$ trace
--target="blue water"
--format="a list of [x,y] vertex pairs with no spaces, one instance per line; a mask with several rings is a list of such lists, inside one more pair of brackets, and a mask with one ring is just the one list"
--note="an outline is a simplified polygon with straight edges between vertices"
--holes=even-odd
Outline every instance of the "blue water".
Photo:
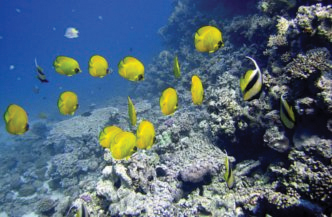
[[[44,1],[40,0],[34,1],[17,0],[19,1],[0,0],[0,91],[1,95],[0,102],[0,113],[3,114],[9,104],[14,103],[20,105],[28,112],[30,120],[36,119],[40,112],[44,112],[51,118],[60,116],[56,106],[59,94],[63,91],[68,90],[76,92],[79,98],[80,109],[76,113],[83,113],[92,102],[99,106],[116,106],[111,104],[111,98],[118,95],[126,95],[130,86],[135,84],[120,77],[117,71],[117,64],[125,56],[132,55],[141,60],[147,66],[151,61],[153,56],[159,53],[162,49],[161,40],[157,32],[159,28],[166,24],[172,9],[171,0],[156,1],[152,0],[130,0],[112,1],[100,0],[92,1],[72,0]],[[79,63],[83,73],[70,77],[57,74],[51,64],[58,55],[63,55],[75,58]],[[87,69],[89,58],[95,54],[103,55],[108,61],[113,73],[101,79],[90,76]],[[41,83],[36,77],[34,58],[43,69],[50,83]],[[69,27],[76,27],[79,31],[79,37],[74,39],[64,38],[65,30]],[[3,121],[0,130],[5,131]]]

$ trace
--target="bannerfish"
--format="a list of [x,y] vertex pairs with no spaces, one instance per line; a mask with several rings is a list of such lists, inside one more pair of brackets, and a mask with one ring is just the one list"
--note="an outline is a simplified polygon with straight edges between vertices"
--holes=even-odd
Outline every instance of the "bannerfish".
[[181,75],[180,66],[178,61],[178,57],[179,56],[175,55],[174,62],[174,74],[176,78],[179,78]]
[[259,96],[259,94],[261,91],[263,82],[262,77],[262,75],[259,67],[254,59],[250,57],[246,56],[246,58],[250,59],[254,64],[255,66],[255,70],[249,70],[241,76],[240,81],[240,88],[243,95],[243,100],[247,101],[251,100]]
[[26,112],[23,108],[18,105],[14,104],[10,104],[7,108],[4,114],[4,118],[6,126],[6,129],[8,133],[16,135],[20,135],[23,134],[28,131],[29,127],[28,120],[28,116]]
[[85,203],[81,203],[81,204],[77,209],[75,217],[90,217],[90,216],[89,212],[84,204]]
[[178,99],[176,90],[172,88],[167,88],[167,89],[163,91],[161,96],[160,99],[160,105],[161,111],[164,115],[168,115],[173,114],[176,110],[178,106]]
[[144,80],[144,67],[143,63],[134,57],[130,56],[127,56],[119,62],[118,67],[118,72],[122,77],[131,81],[140,81]]
[[225,170],[224,178],[227,184],[228,188],[233,188],[235,183],[235,180],[231,165],[231,164],[228,157],[227,153],[226,152],[225,162],[226,172]]
[[89,61],[89,72],[91,76],[96,77],[102,78],[106,75],[110,73],[109,66],[107,61],[104,57],[97,55],[95,55],[91,57]]
[[35,65],[37,73],[37,77],[42,83],[46,83],[50,82],[46,79],[46,76],[43,71],[43,69],[37,64],[37,60],[35,57]]
[[124,131],[116,135],[114,139],[114,144],[112,144],[110,148],[113,158],[119,160],[125,158],[128,160],[131,155],[137,151],[136,142],[136,137],[133,133]]
[[295,124],[295,115],[293,111],[293,109],[284,98],[283,94],[282,96],[281,94],[280,101],[280,117],[283,124],[289,129],[290,129],[294,128]]
[[56,71],[60,74],[70,76],[80,73],[81,71],[79,64],[76,60],[70,57],[62,56],[57,56],[53,63],[53,65]]
[[66,30],[64,37],[65,35],[65,37],[71,39],[80,37],[78,36],[79,32],[76,28],[72,27],[68,27]]
[[74,114],[78,107],[78,99],[77,95],[73,92],[69,91],[64,91],[66,92],[61,93],[59,97],[57,105],[58,105],[58,108],[61,114],[66,115],[74,115]]
[[221,31],[217,28],[212,26],[203,26],[196,31],[195,36],[195,48],[200,52],[207,52],[212,53],[216,51],[221,47],[224,46],[222,35]]
[[197,75],[193,75],[192,78],[191,91],[193,104],[197,105],[201,105],[203,101],[204,90],[203,87],[202,83],[200,79]]
[[155,141],[155,131],[154,127],[152,123],[146,120],[142,120],[139,125],[136,133],[137,139],[136,143],[137,147],[137,148],[144,149],[150,149],[154,143]]
[[130,121],[131,125],[134,126],[135,126],[137,121],[136,114],[136,110],[132,101],[128,95],[128,114]]
[[100,132],[99,137],[99,142],[102,147],[106,148],[110,148],[114,142],[114,140],[115,136],[121,132],[122,132],[122,129],[116,126],[107,126]]

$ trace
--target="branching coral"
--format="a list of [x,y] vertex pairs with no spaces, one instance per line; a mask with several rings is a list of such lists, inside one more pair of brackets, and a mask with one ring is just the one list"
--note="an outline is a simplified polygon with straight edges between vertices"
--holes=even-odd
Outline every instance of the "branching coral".
[[322,91],[316,95],[322,100],[324,106],[326,107],[322,108],[328,112],[326,113],[332,114],[332,75],[332,71],[331,73],[327,73],[319,78],[317,82],[316,83],[316,87],[320,89]]
[[276,26],[278,30],[278,34],[281,35],[285,35],[288,29],[293,23],[292,21],[289,21],[283,17],[279,17],[278,22]]
[[332,7],[331,5],[325,6],[320,5],[322,4],[315,4],[317,5],[307,6],[303,6],[299,7],[295,22],[296,22],[299,27],[305,32],[310,33],[312,36],[316,34],[322,37],[332,43],[332,25],[331,27],[332,19]]
[[284,46],[288,44],[288,42],[285,36],[283,35],[271,35],[269,38],[267,46],[270,47],[274,47],[274,46],[278,47],[280,46]]
[[[245,18],[247,19],[243,19],[243,17],[235,17],[232,21],[232,22],[229,26],[225,27],[226,32],[228,32],[232,34],[236,33],[236,38],[238,38],[240,34],[241,35],[247,40],[253,40],[261,37],[263,38],[262,34],[264,32],[264,36],[268,30],[273,22],[271,18],[267,16],[261,16],[254,14],[256,15],[249,16]],[[264,30],[262,33],[262,28]]]
[[289,78],[300,79],[308,79],[309,76],[322,73],[328,71],[332,69],[332,63],[329,59],[330,55],[329,51],[325,48],[316,48],[318,49],[313,49],[307,52],[306,55],[300,54],[290,63],[286,66],[286,71],[292,76]]

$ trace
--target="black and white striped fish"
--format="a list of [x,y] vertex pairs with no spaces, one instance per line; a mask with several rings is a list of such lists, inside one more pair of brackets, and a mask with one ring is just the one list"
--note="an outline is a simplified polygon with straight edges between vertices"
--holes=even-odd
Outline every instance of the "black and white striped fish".
[[228,157],[227,152],[226,153],[225,164],[226,170],[224,176],[224,178],[227,184],[228,188],[233,188],[235,183],[235,180],[231,164]]
[[75,217],[90,217],[90,215],[85,205],[83,204],[85,203],[80,203],[82,204],[78,207]]
[[282,96],[281,94],[280,101],[280,117],[283,124],[289,129],[290,129],[294,128],[295,124],[295,115],[293,111],[293,109],[284,98],[283,94]]
[[254,64],[255,66],[255,70],[249,70],[244,74],[241,76],[240,81],[240,85],[241,91],[243,95],[243,99],[246,101],[252,100],[253,99],[257,97],[261,91],[263,82],[262,78],[262,74],[259,67],[254,59],[250,57],[246,56],[246,58],[250,59]]

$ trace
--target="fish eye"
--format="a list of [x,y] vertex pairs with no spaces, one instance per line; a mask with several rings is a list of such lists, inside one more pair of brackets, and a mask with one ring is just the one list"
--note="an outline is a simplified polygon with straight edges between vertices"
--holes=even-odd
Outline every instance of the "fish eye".
[[110,72],[110,70],[108,68],[106,71],[106,74],[109,74]]
[[139,75],[138,78],[139,81],[143,80],[144,76],[143,78],[143,75]]
[[75,73],[79,73],[80,71],[80,69],[79,68],[75,68]]
[[157,142],[156,141],[156,137],[153,137],[153,143]]
[[29,124],[27,123],[25,127],[25,130],[28,131],[29,129]]
[[76,104],[76,108],[80,107],[79,106],[79,104]]
[[137,147],[135,146],[134,145],[133,151],[136,152],[137,151]]

